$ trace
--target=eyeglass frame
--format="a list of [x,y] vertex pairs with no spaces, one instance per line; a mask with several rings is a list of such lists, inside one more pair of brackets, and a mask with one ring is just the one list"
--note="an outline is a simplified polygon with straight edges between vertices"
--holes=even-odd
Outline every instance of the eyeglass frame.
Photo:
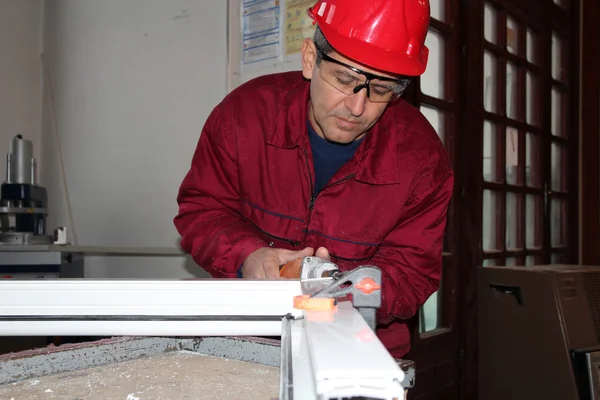
[[[370,95],[370,80],[379,80],[387,82],[395,82],[401,89],[393,89],[397,96],[389,100],[382,102],[390,102],[399,98],[404,92],[412,80],[405,78],[394,78],[386,77],[364,71],[333,58],[328,55],[315,43],[314,44],[319,58],[324,61],[329,62],[345,67],[358,74],[365,76],[366,79],[364,83],[357,85],[353,90],[353,94],[356,94],[365,87],[367,90],[367,97],[371,102]],[[344,94],[351,95],[342,91],[327,81],[325,81],[329,84]]]

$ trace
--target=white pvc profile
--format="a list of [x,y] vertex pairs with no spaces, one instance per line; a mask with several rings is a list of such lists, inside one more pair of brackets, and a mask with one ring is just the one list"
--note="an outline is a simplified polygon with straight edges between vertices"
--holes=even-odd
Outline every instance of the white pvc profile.
[[281,334],[281,317],[286,314],[301,315],[300,311],[293,309],[293,297],[302,293],[300,282],[296,280],[221,280],[215,279],[197,280],[115,280],[63,279],[62,280],[18,281],[14,280],[0,281],[0,335],[95,335],[226,336],[276,336]]
[[307,311],[303,320],[294,321],[292,329],[292,352],[294,376],[294,398],[344,398],[361,397],[383,399],[399,399],[405,397],[403,385],[404,373],[359,313],[349,301],[339,302],[332,321],[313,320]]

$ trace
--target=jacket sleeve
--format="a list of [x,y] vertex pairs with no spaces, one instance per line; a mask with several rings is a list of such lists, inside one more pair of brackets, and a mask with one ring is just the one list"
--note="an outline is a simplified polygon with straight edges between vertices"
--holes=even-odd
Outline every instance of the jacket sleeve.
[[[404,320],[412,317],[425,302],[439,287],[442,269],[442,252],[448,205],[453,192],[454,176],[447,158],[439,156],[425,163],[421,169],[413,184],[413,191],[406,205],[405,216],[387,236],[375,255],[368,263],[381,269],[382,275],[382,303],[377,316],[379,324],[386,324],[396,319]],[[346,265],[338,263],[342,269],[348,269],[359,265]]]
[[236,137],[218,105],[209,116],[203,128],[192,160],[190,169],[184,178],[179,190],[177,198],[179,210],[173,222],[181,237],[180,247],[191,255],[196,263],[214,277],[227,278],[239,277],[238,271],[245,258],[256,249],[268,246],[249,222],[243,219],[239,213],[239,185],[236,158]]

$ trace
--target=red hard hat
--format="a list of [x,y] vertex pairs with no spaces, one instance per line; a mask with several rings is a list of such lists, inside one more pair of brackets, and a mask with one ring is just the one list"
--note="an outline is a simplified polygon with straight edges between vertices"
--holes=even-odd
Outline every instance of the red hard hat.
[[347,57],[372,68],[400,75],[415,76],[423,74],[427,65],[429,51],[425,44],[430,16],[429,0],[318,0],[316,4],[308,10],[309,15],[319,27],[325,37],[335,50]]

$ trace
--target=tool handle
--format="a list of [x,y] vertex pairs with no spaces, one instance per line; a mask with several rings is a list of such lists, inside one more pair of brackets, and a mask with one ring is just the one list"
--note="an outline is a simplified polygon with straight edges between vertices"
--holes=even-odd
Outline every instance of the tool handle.
[[302,262],[303,258],[299,258],[295,260],[287,263],[280,267],[280,277],[290,279],[300,279],[301,273]]

